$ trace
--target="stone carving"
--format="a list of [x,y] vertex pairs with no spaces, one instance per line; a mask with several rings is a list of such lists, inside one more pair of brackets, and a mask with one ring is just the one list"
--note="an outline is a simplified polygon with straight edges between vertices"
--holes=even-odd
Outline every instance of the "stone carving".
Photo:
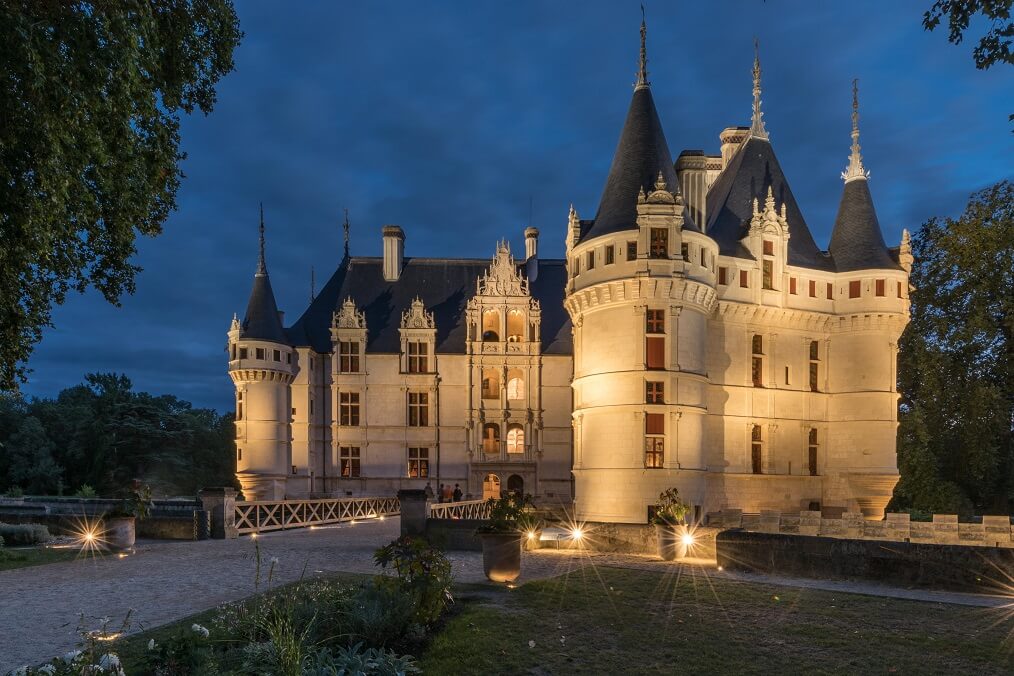
[[776,210],[772,187],[769,185],[763,212],[759,208],[759,201],[755,198],[753,202],[753,214],[750,225],[750,234],[768,233],[789,239],[786,205],[782,204],[780,211]]
[[340,311],[333,314],[332,328],[362,329],[366,328],[365,314],[357,309],[351,298],[347,298],[343,303]]
[[513,297],[529,295],[528,281],[519,272],[510,251],[509,243],[504,240],[498,243],[496,253],[489,269],[477,282],[477,294],[481,296],[506,296]]
[[410,307],[403,312],[401,322],[401,329],[435,329],[434,316],[432,312],[427,312],[423,303],[418,296],[412,302]]

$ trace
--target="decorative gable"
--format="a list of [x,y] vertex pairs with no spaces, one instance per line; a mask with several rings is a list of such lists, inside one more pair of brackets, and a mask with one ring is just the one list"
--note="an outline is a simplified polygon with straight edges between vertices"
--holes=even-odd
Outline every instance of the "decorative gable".
[[496,252],[489,270],[477,280],[477,295],[486,296],[518,297],[529,296],[529,287],[527,279],[519,273],[510,250],[509,243],[504,240],[498,243]]
[[334,313],[332,323],[332,329],[366,329],[365,314],[357,309],[351,298],[347,298],[343,303],[340,311]]
[[421,299],[417,296],[412,302],[410,307],[402,313],[401,326],[402,329],[435,329],[434,317],[432,312],[427,312]]

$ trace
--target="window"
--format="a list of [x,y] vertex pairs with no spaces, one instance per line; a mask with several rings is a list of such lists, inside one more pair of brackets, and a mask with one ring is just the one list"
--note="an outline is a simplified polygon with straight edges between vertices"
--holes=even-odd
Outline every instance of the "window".
[[237,461],[242,461],[242,450],[241,448],[237,448]]
[[897,296],[898,298],[902,298],[902,282],[898,281],[900,282],[897,282]]
[[265,359],[265,349],[263,348],[256,348],[255,351],[256,359],[261,359],[261,360]]
[[764,240],[763,245],[763,254],[767,256],[772,256],[774,255],[773,251],[773,247],[774,243],[770,240]]
[[689,246],[687,243],[681,243],[681,256],[684,261],[688,263],[690,259]]
[[339,373],[358,373],[360,370],[359,357],[359,341],[339,341]]
[[816,281],[811,279],[808,283],[809,297],[815,298],[817,294],[816,289]]
[[637,241],[628,241],[626,249],[627,255],[627,260],[632,261],[636,260],[637,256]]
[[517,309],[512,309],[507,314],[507,342],[522,342],[524,338],[525,328],[525,313]]
[[294,407],[292,407],[291,410],[291,415],[293,419],[295,418],[297,413],[297,409]]
[[773,290],[773,260],[764,259],[762,263],[763,276],[762,277],[762,289]]
[[877,279],[875,282],[875,294],[877,297],[881,297],[885,296],[885,279]]
[[279,350],[273,350],[273,357],[274,361],[279,362],[281,362],[281,354]]
[[849,284],[849,298],[859,298],[861,295],[861,281],[850,281]]
[[339,424],[343,426],[359,426],[360,422],[360,396],[358,392],[339,392]]
[[589,251],[586,256],[586,269],[589,271],[595,268],[595,251]]
[[297,474],[297,467],[296,465],[292,465],[291,468],[291,472],[293,475]]
[[242,346],[239,350],[239,359],[247,359],[248,357],[248,349]]
[[614,256],[615,250],[613,245],[607,245],[604,249],[604,264],[609,265],[614,263]]
[[650,257],[656,259],[661,259],[668,258],[668,228],[650,228]]
[[232,360],[236,360],[236,349],[237,349],[235,344],[231,344],[230,347],[230,359]]
[[523,427],[519,424],[514,423],[508,426],[507,439],[507,453],[512,454],[517,454],[524,453],[525,435]]
[[752,336],[752,382],[754,387],[763,387],[763,338],[759,333]]
[[645,413],[645,468],[662,468],[664,463],[664,447],[665,443],[664,430],[664,414]]
[[760,425],[753,425],[751,433],[751,449],[752,471],[755,474],[762,474],[762,465],[763,445],[761,427]]
[[292,353],[286,353],[286,362],[287,364],[291,364]]
[[483,312],[482,317],[482,340],[489,342],[498,342],[500,330],[500,319],[498,311],[490,309]]
[[812,392],[819,392],[819,345],[818,341],[810,341],[809,346],[809,385]]
[[700,265],[703,267],[707,267],[706,262],[706,251],[707,250],[702,247],[700,250]]
[[739,283],[740,287],[744,288],[748,288],[748,271],[741,269],[739,277]]
[[646,333],[653,334],[661,334],[665,333],[665,327],[664,310],[652,309],[648,309],[646,312]]
[[575,277],[579,275],[580,273],[580,261],[577,257],[574,260],[574,265],[573,276]]
[[485,423],[483,429],[483,438],[482,440],[483,452],[487,454],[499,454],[500,450],[500,428],[498,423]]
[[426,342],[416,341],[410,341],[408,344],[408,360],[407,364],[409,373],[424,373],[428,372],[428,351]]
[[833,300],[833,284],[831,283],[827,283],[826,288],[826,296],[828,300]]
[[808,466],[810,476],[818,476],[817,457],[818,446],[817,439],[817,428],[810,428],[808,435]]
[[661,404],[665,403],[664,398],[664,383],[657,381],[648,381],[646,384],[646,403],[653,404]]
[[309,403],[309,412],[310,416],[314,416],[314,400],[310,398]]
[[718,283],[721,285],[727,285],[728,281],[727,280],[727,275],[728,269],[725,267],[719,267],[718,272]]
[[428,426],[428,393],[422,392],[408,392],[409,421],[409,426],[418,427],[423,427]]
[[487,368],[483,370],[482,381],[482,399],[499,399],[500,395],[500,373],[499,369],[493,368]]
[[790,366],[787,365],[783,368],[785,369],[784,373],[785,379],[785,385],[789,385],[791,384],[790,379]]
[[340,469],[340,475],[344,478],[351,478],[360,477],[361,466],[360,447],[340,447],[339,451]]
[[789,288],[790,294],[795,295],[797,294],[797,279],[794,277],[790,277],[790,290]]
[[507,388],[507,398],[512,401],[523,400],[525,396],[525,391],[523,374],[517,370],[512,370],[508,373]]
[[239,391],[237,394],[237,409],[236,420],[239,421],[243,419],[243,392]]
[[408,452],[408,478],[426,478],[429,476],[428,471],[428,448],[409,447]]

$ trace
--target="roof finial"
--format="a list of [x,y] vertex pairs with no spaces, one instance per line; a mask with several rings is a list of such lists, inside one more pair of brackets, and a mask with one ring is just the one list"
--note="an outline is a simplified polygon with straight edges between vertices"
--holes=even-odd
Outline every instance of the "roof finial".
[[858,79],[853,79],[852,130],[851,134],[852,140],[850,159],[849,164],[845,172],[842,173],[842,178],[847,182],[859,178],[867,179],[870,173],[865,170],[862,162],[861,149],[859,141],[858,84]]
[[310,298],[311,304],[315,299],[315,271],[313,265],[311,265],[311,274],[310,287],[311,285],[310,294]]
[[350,237],[350,224],[348,216],[348,209],[345,207],[344,212],[345,217],[343,225],[344,237],[344,255],[347,259],[349,255]]
[[635,90],[649,87],[650,83],[648,79],[646,48],[646,25],[644,4],[641,4],[642,20],[640,31],[640,46],[639,69],[635,86]]
[[267,275],[265,257],[265,231],[263,207],[263,202],[260,206],[259,244],[259,256],[257,270],[257,275]]
[[761,70],[759,58],[759,42],[756,37],[754,41],[755,51],[755,56],[753,66],[753,103],[752,120],[750,134],[752,137],[760,139],[769,139],[763,121],[763,114],[761,110]]

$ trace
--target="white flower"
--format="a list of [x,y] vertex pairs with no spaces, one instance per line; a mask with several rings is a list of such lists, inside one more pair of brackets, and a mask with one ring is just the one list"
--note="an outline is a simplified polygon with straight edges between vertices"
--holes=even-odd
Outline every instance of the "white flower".
[[270,564],[273,566],[277,565],[279,562],[278,558],[276,557],[272,557],[270,560]]
[[192,631],[199,634],[204,638],[208,638],[210,633],[208,629],[196,623],[191,626]]
[[69,652],[64,655],[63,660],[68,664],[73,662],[78,659],[81,655],[83,651],[78,650]]
[[154,639],[150,639],[147,645],[148,650],[154,650],[156,646],[156,643]]
[[117,670],[120,665],[120,661],[118,657],[115,653],[107,653],[100,658],[99,665],[101,668],[113,671]]
[[535,641],[533,640],[529,640],[528,643],[529,648],[534,648],[535,646]]

